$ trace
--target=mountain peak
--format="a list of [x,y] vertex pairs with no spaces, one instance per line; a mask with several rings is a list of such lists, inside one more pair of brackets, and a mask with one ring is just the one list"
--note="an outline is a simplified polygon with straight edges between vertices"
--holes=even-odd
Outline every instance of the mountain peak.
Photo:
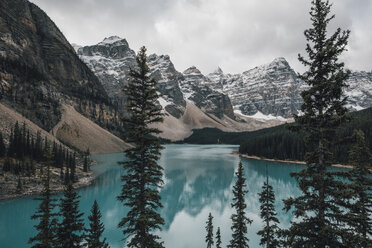
[[200,70],[199,70],[194,66],[192,66],[190,67],[183,72],[183,74],[201,74]]
[[119,45],[124,45],[129,46],[128,42],[124,39],[118,36],[112,36],[104,38],[104,40],[99,43],[97,44],[99,45],[104,45],[102,46],[110,45],[114,45],[112,44]]
[[271,65],[281,65],[285,67],[289,67],[289,65],[287,61],[284,57],[277,57],[279,58],[275,58],[270,64]]
[[223,73],[223,71],[218,65],[217,69],[211,74],[217,74],[222,75]]

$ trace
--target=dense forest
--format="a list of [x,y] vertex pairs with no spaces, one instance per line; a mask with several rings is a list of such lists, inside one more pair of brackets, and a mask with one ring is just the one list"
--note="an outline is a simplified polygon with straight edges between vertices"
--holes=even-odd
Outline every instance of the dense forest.
[[8,172],[17,175],[23,175],[30,176],[35,174],[38,167],[41,172],[46,165],[61,169],[60,170],[60,176],[65,184],[75,181],[75,173],[78,157],[84,157],[84,171],[88,171],[89,155],[89,150],[81,154],[78,154],[68,149],[60,143],[50,142],[46,137],[42,137],[40,131],[33,135],[24,123],[21,127],[18,122],[17,122],[12,129],[9,141],[9,145],[5,147],[3,136],[0,131],[0,157],[3,161],[2,172]]
[[[300,133],[290,131],[291,124],[285,124],[276,127],[250,132],[227,133],[217,129],[209,128],[195,130],[191,136],[182,141],[182,143],[205,144],[214,144],[218,143],[227,144],[236,144],[240,145],[239,152],[241,153],[268,158],[288,160],[304,160],[305,150],[304,135]],[[337,131],[337,135],[339,142],[333,145],[332,151],[337,162],[343,163],[347,162],[347,153],[350,149],[350,142],[348,142],[354,130],[358,129],[362,130],[365,134],[368,147],[372,149],[372,107],[364,110],[350,113],[351,120],[342,126]]]

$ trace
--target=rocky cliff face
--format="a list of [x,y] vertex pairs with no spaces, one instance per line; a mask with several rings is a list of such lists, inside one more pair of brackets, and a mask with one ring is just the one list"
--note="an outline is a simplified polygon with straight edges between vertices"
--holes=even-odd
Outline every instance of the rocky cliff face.
[[209,84],[210,80],[206,77],[195,67],[191,67],[183,72],[184,76],[184,80],[182,80],[180,85],[187,99],[188,99],[194,102],[196,106],[197,106],[204,111],[220,118],[222,118],[224,114],[232,119],[235,119],[234,113],[232,107],[231,101],[227,95],[221,92],[214,89],[213,85]]
[[299,93],[305,89],[305,85],[298,78],[296,74],[284,58],[279,58],[266,65],[260,66],[236,75],[224,74],[220,68],[207,76],[211,81],[210,86],[214,86],[229,96],[236,112],[251,116],[259,112],[265,115],[270,115],[286,117],[291,117],[301,107],[302,99]]
[[165,111],[177,118],[180,118],[184,113],[186,105],[186,101],[184,97],[183,93],[180,88],[180,83],[183,79],[183,75],[176,70],[173,64],[170,59],[168,55],[159,55],[153,54],[148,57],[148,64],[151,71],[151,75],[158,83],[158,89],[162,96],[159,100]]
[[370,72],[352,72],[346,83],[350,86],[346,88],[345,93],[348,97],[348,107],[352,110],[359,110],[367,108],[372,106],[372,71]]
[[[220,68],[208,75],[209,81],[205,81],[209,86],[218,90],[228,95],[232,102],[235,112],[250,116],[279,116],[287,118],[291,117],[298,112],[303,102],[300,93],[308,87],[297,75],[284,58],[277,58],[268,64],[256,67],[240,74],[230,75],[232,74],[224,74]],[[352,72],[346,83],[350,86],[345,89],[345,94],[348,98],[348,108],[352,111],[372,107],[372,72]]]
[[[215,116],[220,119],[225,115],[235,119],[231,103],[228,96],[211,88],[204,82],[210,80],[205,77],[195,68],[193,73],[191,68],[182,73],[178,72],[167,55],[159,55],[153,54],[148,57],[148,64],[151,72],[151,76],[158,82],[158,89],[162,96],[158,101],[168,113],[179,119],[184,113],[186,105],[186,101],[192,101],[204,112]],[[128,44],[125,39],[114,36],[108,38],[94,46],[81,47],[77,47],[77,54],[100,79],[109,95],[116,100],[118,100],[120,106],[125,106],[125,96],[122,92],[123,86],[127,83],[129,70],[136,67],[135,56],[135,52],[129,48]]]
[[80,57],[96,75],[98,77],[109,96],[121,107],[125,102],[125,98],[121,91],[126,83],[127,85],[128,75],[127,77],[130,68],[134,68],[136,64],[135,52],[129,48],[127,41],[114,36],[105,39],[96,45],[90,46],[78,47],[77,53]]
[[61,115],[60,111],[61,101],[68,101],[76,105],[83,102],[87,105],[107,104],[109,99],[99,80],[79,58],[72,47],[57,27],[42,10],[35,5],[25,0],[1,0],[0,5],[0,98],[5,102],[46,130],[50,130],[59,120]]

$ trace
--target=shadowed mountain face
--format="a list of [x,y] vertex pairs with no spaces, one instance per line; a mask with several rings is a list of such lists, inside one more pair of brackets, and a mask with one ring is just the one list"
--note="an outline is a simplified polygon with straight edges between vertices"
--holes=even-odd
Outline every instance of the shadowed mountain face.
[[[61,101],[66,101],[76,105],[80,104],[85,105],[106,104],[110,101],[99,80],[79,58],[72,47],[54,23],[42,10],[35,5],[25,0],[1,0],[0,5],[0,98],[5,102],[46,130],[50,130],[59,121]],[[89,115],[87,108],[81,107],[82,112]]]

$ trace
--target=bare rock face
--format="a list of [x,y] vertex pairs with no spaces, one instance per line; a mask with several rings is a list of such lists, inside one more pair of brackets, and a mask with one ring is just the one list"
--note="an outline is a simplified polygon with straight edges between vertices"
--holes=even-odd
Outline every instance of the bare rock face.
[[104,88],[110,97],[119,107],[119,108],[125,105],[126,99],[122,92],[124,85],[126,85],[128,81],[128,73],[130,68],[135,68],[136,64],[136,56],[134,51],[130,49],[126,40],[115,36],[106,38],[101,42],[96,45],[90,46],[78,47],[77,53],[83,62],[84,61],[100,80]]
[[299,80],[296,74],[284,58],[279,58],[266,65],[256,67],[241,74],[232,75],[230,74],[225,75],[220,69],[208,75],[211,82],[210,85],[214,85],[229,96],[235,109],[246,115],[253,115],[259,112],[265,115],[270,115],[286,117],[292,117],[293,114],[296,114],[302,103],[300,92],[306,88],[303,82]]
[[1,0],[0,6],[0,97],[19,112],[46,130],[50,130],[59,120],[61,115],[60,110],[60,101],[71,101],[75,103],[83,101],[92,104],[104,104],[109,102],[108,96],[98,79],[78,57],[73,48],[50,18],[40,9],[35,5],[25,0]]
[[163,105],[164,108],[168,113],[177,118],[179,118],[183,115],[186,106],[186,102],[183,95],[179,85],[183,79],[183,75],[176,70],[168,55],[159,55],[153,54],[148,57],[148,64],[151,71],[151,77],[155,79],[159,83],[157,84],[159,92],[162,94],[162,98],[166,101],[166,105]]
[[[176,70],[168,55],[160,55],[152,54],[148,56],[148,65],[150,69],[151,76],[158,82],[158,90],[162,95],[159,102],[167,113],[179,119],[184,113],[187,100],[194,101],[197,106],[207,113],[212,114],[219,118],[225,114],[234,120],[234,115],[230,101],[227,95],[214,90],[205,84],[204,81],[209,79],[205,77],[195,68],[195,78],[192,72],[181,73]],[[82,47],[78,48],[77,53],[80,57],[97,76],[100,80],[111,98],[118,102],[119,106],[125,108],[125,96],[122,92],[123,87],[128,83],[129,78],[128,74],[130,68],[136,68],[135,52],[129,48],[127,41],[118,37],[114,36],[108,38],[94,46]]]
[[222,118],[224,114],[232,119],[236,119],[235,118],[233,110],[229,97],[225,94],[215,90],[210,86],[209,87],[210,80],[202,74],[197,68],[193,66],[184,71],[184,79],[181,83],[181,87],[187,99],[194,101],[195,105],[207,113],[212,114],[217,117]]
[[[240,74],[230,75],[232,74],[224,74],[220,68],[207,76],[210,81],[204,81],[212,88],[214,88],[226,94],[230,97],[232,103],[235,111],[250,116],[257,114],[259,112],[265,115],[280,116],[288,119],[298,112],[303,102],[301,92],[309,87],[308,85],[300,79],[284,58],[276,58],[271,63],[253,68]],[[351,111],[360,110],[365,108],[372,107],[372,72],[352,72],[346,83],[350,86],[343,91],[348,98],[348,107]]]
[[366,72],[362,71],[360,72],[352,72],[349,77],[347,81],[348,86],[345,90],[345,94],[348,98],[348,108],[353,111],[359,110],[367,108],[372,107],[372,72]]

